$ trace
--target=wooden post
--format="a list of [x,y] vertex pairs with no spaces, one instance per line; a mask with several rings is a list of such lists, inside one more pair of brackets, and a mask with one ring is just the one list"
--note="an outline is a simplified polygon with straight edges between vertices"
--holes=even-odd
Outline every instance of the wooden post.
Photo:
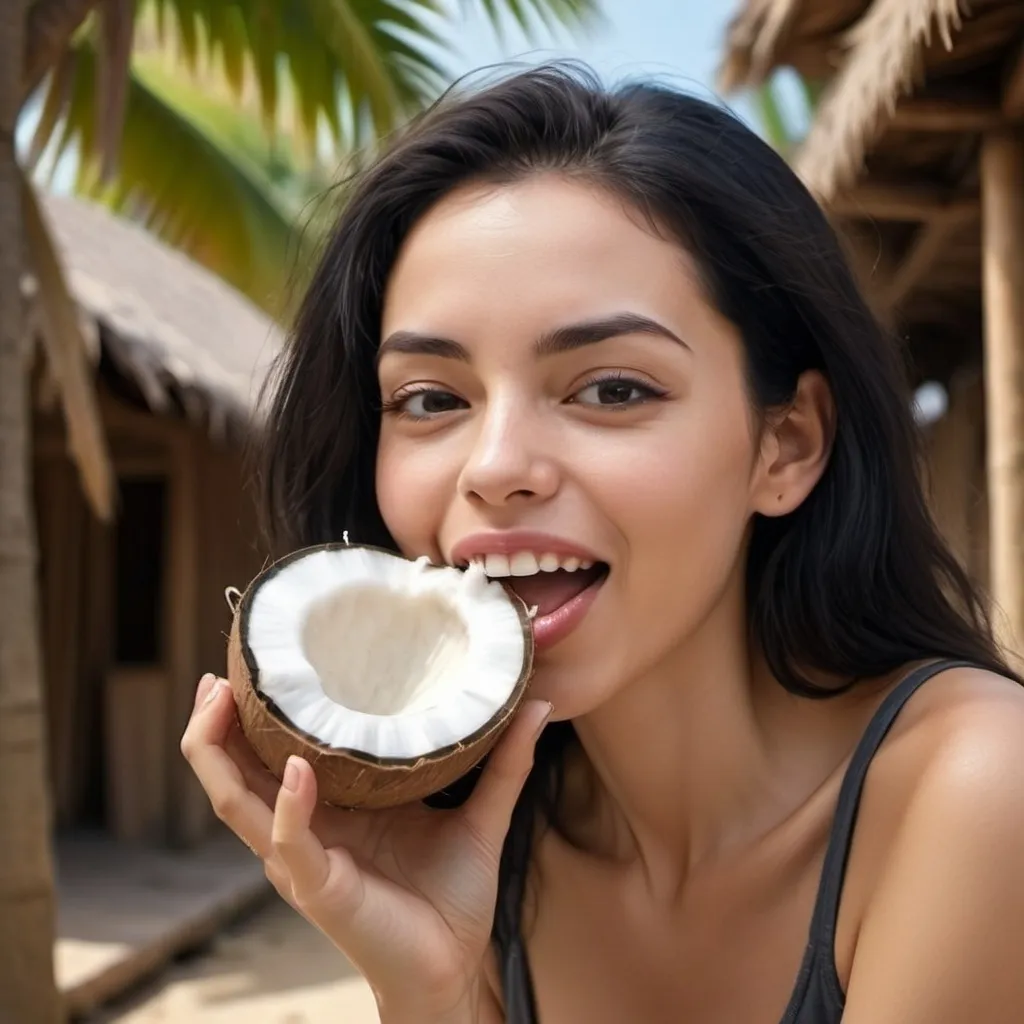
[[990,587],[1002,640],[1017,658],[1024,642],[1024,185],[1024,136],[1016,132],[1002,131],[986,135],[981,152],[983,223],[983,281],[985,312],[985,371],[987,470],[990,534]]
[[972,555],[971,506],[975,498],[973,488],[977,462],[981,455],[980,432],[980,404],[973,401],[975,388],[980,391],[979,381],[968,379],[963,372],[953,376],[948,388],[949,406],[946,415],[928,429],[927,436],[927,463],[930,505],[937,524],[954,553],[965,568],[970,568]]

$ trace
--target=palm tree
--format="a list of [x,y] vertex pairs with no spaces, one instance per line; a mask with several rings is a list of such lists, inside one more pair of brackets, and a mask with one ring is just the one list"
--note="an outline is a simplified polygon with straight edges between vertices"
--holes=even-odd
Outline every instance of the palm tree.
[[21,189],[14,151],[14,127],[21,103],[20,78],[26,7],[24,0],[9,0],[0,6],[0,423],[0,703],[0,762],[7,784],[0,796],[0,945],[0,1019],[52,1024],[60,1019],[59,1001],[51,980],[50,962],[54,931],[54,903],[50,861],[48,800],[44,763],[44,718],[41,701],[39,637],[34,613],[37,593],[34,533],[26,469],[29,465],[29,412],[26,379],[26,335],[22,307]]
[[[446,10],[445,0],[1,0],[0,5],[0,838],[0,1019],[27,1024],[55,1024],[62,1016],[53,974],[54,903],[37,612],[36,549],[31,501],[29,350],[22,308],[27,269],[39,297],[40,331],[51,373],[59,385],[71,446],[90,505],[101,519],[112,516],[114,483],[75,313],[28,174],[15,162],[15,123],[31,97],[42,95],[31,161],[77,149],[79,187],[131,215],[226,276],[270,309],[279,301],[273,257],[293,241],[294,204],[317,185],[318,139],[327,137],[335,152],[371,144],[434,96],[445,78],[433,55],[444,48],[437,27]],[[254,109],[264,137],[259,140],[221,103],[203,103],[164,68],[132,55],[155,46],[171,51],[198,81],[225,83],[236,105]],[[494,23],[509,15],[529,29],[537,20],[575,25],[592,13],[598,0],[478,0]],[[184,156],[189,174],[167,166],[171,152]],[[304,167],[292,166],[291,151],[305,155]]]
[[[53,159],[72,149],[78,156],[77,190],[142,220],[166,240],[227,279],[272,314],[281,311],[281,282],[301,255],[294,205],[268,184],[265,171],[289,163],[293,182],[307,175],[323,186],[334,174],[338,154],[368,153],[377,141],[436,96],[446,85],[442,28],[452,0],[303,0],[286,4],[261,0],[138,0],[136,5],[108,1],[98,6],[87,31],[78,33],[61,52],[46,86],[31,156]],[[495,26],[510,15],[529,31],[542,21],[577,24],[592,11],[597,0],[479,0]]]

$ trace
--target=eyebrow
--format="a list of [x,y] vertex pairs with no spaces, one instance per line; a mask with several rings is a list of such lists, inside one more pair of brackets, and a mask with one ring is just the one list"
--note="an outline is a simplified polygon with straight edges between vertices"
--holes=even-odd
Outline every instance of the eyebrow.
[[[535,343],[536,354],[541,357],[567,352],[627,334],[642,334],[664,337],[690,351],[690,346],[671,330],[653,319],[636,313],[624,312],[607,317],[589,320],[557,328],[541,336]],[[378,364],[385,354],[396,353],[427,355],[470,362],[470,354],[463,344],[450,339],[403,330],[398,330],[389,335],[381,344],[377,353]]]

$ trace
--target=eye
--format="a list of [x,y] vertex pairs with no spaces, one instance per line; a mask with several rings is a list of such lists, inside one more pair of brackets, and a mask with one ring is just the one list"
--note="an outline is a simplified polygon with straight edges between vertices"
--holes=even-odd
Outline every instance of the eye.
[[427,419],[448,412],[467,407],[467,403],[456,395],[443,389],[423,387],[411,390],[397,396],[391,401],[385,404],[384,412],[394,412],[412,419]]
[[634,406],[663,397],[664,393],[645,382],[620,375],[614,375],[591,381],[572,396],[572,403],[594,406],[611,407]]

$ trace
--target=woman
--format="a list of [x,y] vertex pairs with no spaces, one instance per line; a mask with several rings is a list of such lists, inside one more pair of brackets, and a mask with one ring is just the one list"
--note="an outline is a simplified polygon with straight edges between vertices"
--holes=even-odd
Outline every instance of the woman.
[[[867,309],[826,219],[782,159],[723,110],[644,84],[609,93],[581,72],[548,66],[441,104],[392,146],[355,186],[307,294],[270,411],[265,467],[266,503],[281,550],[350,536],[455,565],[482,558],[492,576],[508,573],[507,555],[533,558],[531,574],[510,582],[533,605],[539,659],[532,694],[468,795],[447,805],[352,814],[318,805],[310,766],[294,758],[278,787],[239,736],[229,688],[205,677],[182,746],[218,813],[263,859],[276,889],[336,944],[371,983],[385,1024],[554,1024],[680,1021],[732,1024],[940,1024],[1017,1021],[1024,1012],[1024,694],[994,643],[980,600],[934,530],[917,481],[914,431],[897,352]],[[559,557],[560,572],[536,572],[545,555]]]

